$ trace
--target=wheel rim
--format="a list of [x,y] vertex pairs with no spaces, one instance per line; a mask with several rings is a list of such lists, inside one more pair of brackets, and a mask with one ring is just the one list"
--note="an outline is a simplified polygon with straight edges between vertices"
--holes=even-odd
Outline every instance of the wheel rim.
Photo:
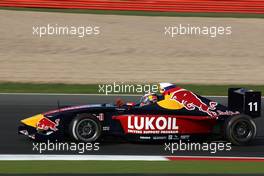
[[251,139],[253,133],[253,129],[251,124],[247,121],[245,120],[242,120],[238,121],[234,124],[232,129],[233,131],[233,137],[238,141],[247,141]]
[[96,139],[98,135],[99,128],[97,123],[94,120],[90,119],[84,119],[80,121],[79,121],[76,127],[76,132],[77,136],[81,139],[79,140],[86,141],[91,141],[96,140]]

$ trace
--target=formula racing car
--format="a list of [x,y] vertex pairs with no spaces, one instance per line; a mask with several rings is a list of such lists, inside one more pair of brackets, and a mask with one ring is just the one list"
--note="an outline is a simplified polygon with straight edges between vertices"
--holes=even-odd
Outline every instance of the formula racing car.
[[25,135],[32,139],[38,140],[70,138],[75,141],[86,142],[91,142],[103,139],[108,136],[116,136],[124,138],[130,141],[161,141],[184,140],[194,140],[206,137],[213,136],[231,142],[236,145],[246,145],[255,138],[257,130],[253,119],[261,116],[261,92],[253,91],[242,88],[230,88],[228,91],[228,105],[226,106],[173,84],[167,83],[160,83],[160,91],[158,94],[154,93],[148,93],[142,97],[138,103],[129,102],[125,103],[120,99],[114,104],[91,104],[76,106],[70,106],[35,115],[35,116],[21,120],[21,123],[18,129],[19,134]]

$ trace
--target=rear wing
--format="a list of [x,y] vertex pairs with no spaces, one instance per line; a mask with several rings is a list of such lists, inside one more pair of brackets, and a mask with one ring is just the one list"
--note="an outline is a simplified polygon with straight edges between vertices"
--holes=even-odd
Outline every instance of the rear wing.
[[228,91],[228,106],[229,110],[234,111],[238,111],[242,113],[246,114],[252,117],[260,117],[261,115],[261,93],[260,91],[256,91],[250,90],[243,88],[229,88]]

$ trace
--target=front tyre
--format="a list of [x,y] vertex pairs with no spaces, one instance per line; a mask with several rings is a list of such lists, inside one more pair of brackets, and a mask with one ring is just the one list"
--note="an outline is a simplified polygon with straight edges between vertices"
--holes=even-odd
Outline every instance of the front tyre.
[[233,116],[228,118],[225,123],[225,136],[227,140],[228,140],[235,145],[245,145],[252,141],[256,136],[256,131],[257,131],[255,123],[249,116],[243,114],[241,115]]
[[69,128],[70,136],[77,141],[84,142],[93,142],[97,140],[100,137],[101,133],[101,126],[99,120],[94,116],[90,114],[80,114],[82,115],[77,115],[72,121],[69,126]]

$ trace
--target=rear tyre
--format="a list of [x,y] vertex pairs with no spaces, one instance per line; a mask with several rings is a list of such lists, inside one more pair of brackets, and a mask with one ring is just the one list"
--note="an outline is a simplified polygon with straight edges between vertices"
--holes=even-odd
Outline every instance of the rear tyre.
[[77,141],[82,142],[93,142],[97,140],[98,140],[101,135],[101,125],[98,119],[94,116],[90,114],[79,114],[81,115],[77,115],[71,122],[69,126],[69,131],[71,138]]
[[249,116],[242,114],[244,115],[239,115],[230,117],[226,120],[225,125],[225,135],[226,139],[235,145],[246,145],[252,141],[256,136],[256,131],[257,131],[255,123]]

